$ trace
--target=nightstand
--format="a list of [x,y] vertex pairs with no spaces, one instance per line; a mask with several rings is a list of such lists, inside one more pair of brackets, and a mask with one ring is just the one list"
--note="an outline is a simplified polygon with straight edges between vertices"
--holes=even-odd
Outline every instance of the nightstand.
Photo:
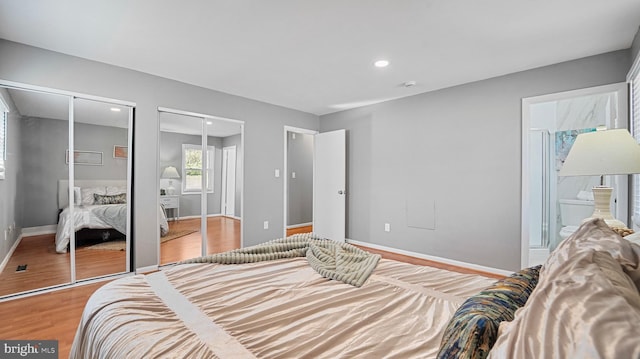
[[179,197],[178,195],[161,195],[160,198],[160,204],[162,204],[163,205],[165,209],[170,209],[175,212],[171,213],[175,215],[174,220],[179,220],[179,208],[180,204]]

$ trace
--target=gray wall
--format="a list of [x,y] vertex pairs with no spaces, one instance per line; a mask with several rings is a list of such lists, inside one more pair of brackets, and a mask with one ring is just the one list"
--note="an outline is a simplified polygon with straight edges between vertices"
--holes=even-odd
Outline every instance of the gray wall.
[[[313,201],[313,136],[299,133],[295,133],[295,139],[293,139],[292,132],[288,132],[287,140],[288,144],[288,151],[287,155],[288,167],[288,216],[287,225],[305,224],[312,222]],[[296,178],[292,178],[292,172],[296,172]]]
[[[65,152],[68,147],[68,121],[24,117],[20,122],[23,135],[20,139],[23,162],[22,186],[20,194],[23,201],[23,228],[57,224],[58,204],[57,182],[61,179],[68,179],[68,166],[65,162]],[[121,159],[114,159],[112,153],[114,144],[127,144],[127,129],[76,123],[74,127],[74,143],[76,150],[103,152],[103,166],[75,165],[75,179],[126,179],[127,169],[127,162]],[[15,138],[13,133],[10,138]]]
[[234,217],[241,217],[242,213],[242,204],[241,197],[242,193],[243,175],[242,171],[243,167],[242,158],[243,154],[242,143],[241,135],[235,135],[222,138],[222,146],[225,147],[236,146],[236,187],[235,200]]
[[[158,265],[158,231],[156,209],[159,192],[157,185],[158,121],[157,107],[165,107],[245,121],[244,203],[243,228],[244,245],[251,245],[282,236],[283,230],[283,189],[282,178],[274,178],[274,169],[282,168],[284,149],[282,134],[284,126],[288,126],[315,129],[319,127],[317,116],[310,114],[219,92],[131,70],[70,56],[0,39],[0,79],[55,88],[135,102],[136,108],[134,167],[134,224],[133,231],[135,268]],[[263,223],[267,219],[270,224],[268,231],[263,229]]]
[[[10,109],[7,126],[7,134],[5,172],[5,179],[0,181],[0,263],[4,260],[11,248],[15,243],[22,228],[22,222],[21,215],[23,211],[22,206],[22,198],[18,195],[21,193],[22,181],[17,180],[22,177],[22,158],[20,142],[18,139],[21,135],[20,121],[20,117],[8,93],[5,89],[0,89],[0,93]],[[16,230],[12,231],[5,241],[4,234],[6,229],[14,223],[16,224]]]
[[[182,167],[182,144],[190,144],[201,145],[202,137],[197,135],[192,135],[167,132],[160,132],[160,171],[169,166],[174,166],[180,174]],[[208,214],[220,214],[221,184],[222,139],[217,137],[208,136],[208,146],[215,146],[214,163],[214,193],[207,193],[207,210]],[[173,180],[173,186],[176,190],[176,194],[180,194],[180,217],[195,216],[201,215],[201,199],[199,194],[181,194],[182,179]]]
[[[521,98],[625,81],[630,65],[630,50],[623,50],[485,80],[347,111],[321,116],[320,122],[321,132],[344,128],[348,129],[348,202],[347,237],[364,242],[508,270],[515,270],[520,268],[521,154]],[[418,228],[408,225],[416,221],[435,223],[435,229]],[[391,223],[391,232],[384,232],[384,223]]]

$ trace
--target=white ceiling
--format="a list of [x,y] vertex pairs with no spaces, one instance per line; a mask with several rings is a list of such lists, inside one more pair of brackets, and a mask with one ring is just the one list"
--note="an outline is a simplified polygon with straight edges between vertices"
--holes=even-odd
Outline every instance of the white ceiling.
[[[415,0],[378,1],[298,0],[185,0],[107,0],[97,1],[75,0],[0,0],[0,37],[10,40],[140,71],[319,115],[592,55],[629,48],[640,23],[640,0],[603,0]],[[372,63],[382,57],[392,63],[385,69],[373,68]],[[417,81],[414,87],[401,86],[405,81]]]
[[[68,121],[69,117],[69,97],[65,96],[14,89],[9,89],[8,93],[17,110],[23,116]],[[115,104],[76,98],[74,102],[74,121],[89,124],[125,128],[129,128],[129,107]],[[159,112],[160,131],[196,135],[200,135],[203,130],[203,118],[165,112]],[[241,134],[241,126],[236,122],[213,118],[205,118],[207,131],[209,136],[224,137]],[[121,111],[112,111],[116,109]]]
[[[68,121],[69,117],[69,97],[67,96],[49,94],[22,90],[11,89],[7,91],[21,116]],[[89,124],[125,128],[129,128],[129,107],[125,106],[83,99],[75,99],[74,100],[74,121]],[[116,112],[111,109],[116,109],[121,110]]]

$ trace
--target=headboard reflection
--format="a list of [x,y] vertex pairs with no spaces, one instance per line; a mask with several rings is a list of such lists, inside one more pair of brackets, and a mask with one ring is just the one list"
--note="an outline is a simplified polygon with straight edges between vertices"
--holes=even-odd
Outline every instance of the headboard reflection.
[[[127,186],[127,180],[74,180],[74,187],[82,187],[115,186]],[[69,204],[69,194],[68,190],[69,186],[69,180],[58,180],[58,208],[62,209],[66,208]]]

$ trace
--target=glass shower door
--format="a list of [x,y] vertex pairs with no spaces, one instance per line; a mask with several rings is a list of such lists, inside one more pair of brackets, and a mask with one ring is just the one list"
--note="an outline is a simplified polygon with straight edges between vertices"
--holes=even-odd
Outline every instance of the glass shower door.
[[545,129],[531,129],[529,132],[530,159],[529,163],[530,179],[529,186],[530,196],[530,229],[529,244],[531,248],[547,248],[549,244],[550,215],[549,217],[550,199],[550,180],[549,175],[550,153],[549,139],[550,135],[549,130]]

